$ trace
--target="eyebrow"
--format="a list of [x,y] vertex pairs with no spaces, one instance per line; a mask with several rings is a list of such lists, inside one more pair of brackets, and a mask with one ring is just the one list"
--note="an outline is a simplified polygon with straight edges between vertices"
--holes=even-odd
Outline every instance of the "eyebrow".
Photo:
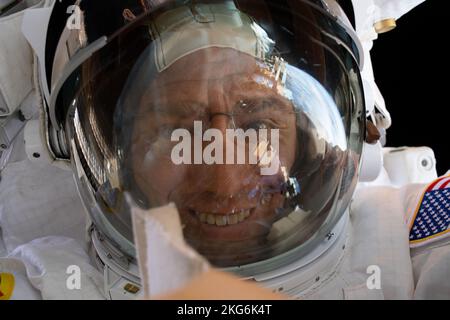
[[146,103],[145,110],[139,114],[153,113],[168,116],[175,115],[187,118],[193,115],[204,116],[208,107],[205,104],[193,101],[181,101],[183,102],[170,103],[172,102],[164,103],[158,103],[150,102]]
[[[294,113],[294,108],[291,102],[284,98],[277,95],[269,95],[271,94],[259,97],[247,97],[243,96],[238,102],[233,105],[230,115],[232,115],[264,112],[270,109],[271,110],[286,113]],[[194,101],[183,101],[179,102],[157,103],[152,102],[146,103],[145,111],[141,112],[140,115],[149,113],[160,114],[166,116],[171,116],[175,115],[184,118],[189,118],[193,116],[202,117],[210,113],[209,106],[203,103]]]
[[[288,112],[292,113],[294,110],[292,103],[287,100],[276,95],[269,95],[261,97],[253,98],[255,97],[241,99],[233,108],[233,114],[244,113],[252,113],[263,112],[269,109],[282,112]],[[245,107],[245,111],[241,112],[235,112],[236,109],[244,109]]]

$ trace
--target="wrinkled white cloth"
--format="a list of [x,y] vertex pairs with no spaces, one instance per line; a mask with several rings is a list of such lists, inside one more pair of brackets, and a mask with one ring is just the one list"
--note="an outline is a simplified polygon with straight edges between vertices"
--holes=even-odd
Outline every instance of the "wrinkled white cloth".
[[[32,90],[33,86],[32,80],[33,78],[33,53],[27,41],[21,32],[21,28],[24,11],[23,11],[4,17],[0,18],[0,111],[0,115],[6,115],[12,113],[22,102]],[[31,5],[39,1],[29,1]],[[41,5],[37,4],[34,7]]]
[[12,294],[9,300],[39,300],[43,298],[40,291],[33,287],[31,283],[28,278],[26,268],[23,261],[19,259],[11,258],[0,258],[0,273],[5,273],[12,274],[14,278],[14,286]]
[[200,255],[188,245],[185,242],[182,231],[182,227],[179,215],[175,205],[171,204],[163,207],[145,211],[137,207],[132,207],[133,223],[133,230],[136,247],[138,254],[138,261],[141,275],[143,290],[143,297],[147,298],[164,295],[181,288],[194,278],[209,269],[209,263]]
[[[443,280],[450,278],[450,237],[442,241],[410,250],[408,223],[427,184],[413,184],[398,188],[385,185],[365,185],[358,189],[350,208],[350,236],[340,263],[312,287],[302,293],[300,298],[311,299],[409,299],[450,298],[449,283]],[[102,288],[100,275],[89,263],[87,256],[79,242],[65,237],[42,237],[15,248],[8,258],[0,259],[0,266],[4,266],[12,258],[23,261],[27,276],[33,288],[40,290],[43,298],[90,298],[100,298]],[[28,195],[32,201],[29,207],[36,206],[42,209],[48,208],[47,219],[59,219],[61,209],[47,202],[53,191],[50,187],[39,197],[33,196],[34,188],[22,189],[18,184],[14,188],[20,190],[25,203]],[[82,268],[83,282],[87,284],[79,291],[67,291],[64,286],[68,276],[66,273],[68,266],[74,264]],[[152,249],[142,261],[152,264],[151,277],[157,278],[159,269],[161,280],[168,274],[161,264],[157,263],[158,257],[163,256],[170,260],[169,251],[160,256],[155,248],[141,243],[141,248]],[[370,290],[367,286],[368,275],[367,270],[369,266],[378,266],[381,272],[381,290]],[[74,183],[70,176],[62,176],[61,185],[69,186]],[[149,225],[153,231],[159,225],[142,223],[142,231],[147,233]],[[154,244],[165,243],[147,236],[141,238]],[[75,189],[67,188],[65,192],[73,192],[61,198],[76,196]],[[11,196],[3,191],[0,195],[0,203]],[[19,217],[25,212],[18,210],[13,213]],[[62,231],[66,228],[65,222],[60,220]],[[12,238],[18,239],[24,235],[20,232]],[[29,183],[27,179],[17,179],[19,184],[23,181]],[[23,174],[32,176],[31,172],[23,171]],[[166,232],[168,228],[162,228],[162,233]],[[5,234],[5,226],[1,226]],[[170,274],[173,278],[174,269]],[[165,251],[171,246],[165,246]]]
[[450,300],[450,240],[448,240],[446,245],[434,246],[420,252],[414,252],[412,259],[413,263],[415,288],[414,299],[441,299]]
[[389,18],[393,18],[397,20],[417,6],[426,0],[400,0],[402,1],[396,0],[373,0],[375,5],[378,9],[378,16],[375,16],[375,19],[380,20]]
[[42,165],[26,160],[9,164],[2,173],[2,178],[0,182],[0,225],[3,231],[3,241],[8,252],[12,252],[17,247],[38,238],[49,236],[61,236],[75,239],[81,247],[85,245],[86,214],[79,198],[73,178],[73,173],[63,170],[51,165]]
[[[351,230],[349,242],[345,251],[343,261],[339,267],[330,271],[329,279],[323,279],[322,284],[315,288],[314,292],[305,294],[305,298],[314,299],[412,299],[414,292],[413,272],[409,244],[409,233],[404,216],[407,204],[405,195],[419,192],[424,187],[417,185],[412,188],[408,187],[401,189],[394,188],[387,186],[367,186],[358,190],[350,207]],[[367,269],[372,266],[377,266],[381,272],[381,290],[370,290],[367,285],[368,274]]]
[[[426,244],[418,250],[410,248],[408,219],[414,213],[421,196],[427,185],[412,184],[401,188],[379,185],[359,188],[352,202],[350,212],[351,226],[350,237],[341,263],[334,269],[313,288],[304,292],[300,298],[309,299],[450,299],[450,284],[445,280],[450,278],[450,235],[437,244]],[[368,270],[374,266],[380,270],[380,289],[369,289],[367,282],[371,274]]]
[[2,234],[2,230],[0,226],[0,257],[3,257],[7,255],[7,251],[5,246],[4,243]]
[[[94,267],[90,264],[90,260],[86,252],[77,242],[72,239],[63,237],[46,237],[31,241],[31,242],[16,248],[10,255],[5,258],[0,259],[0,272],[12,272],[17,279],[24,274],[23,269],[25,269],[26,276],[32,286],[23,291],[30,296],[36,289],[41,295],[42,299],[51,300],[82,300],[105,299],[100,289],[102,287],[103,275]],[[10,267],[15,261],[19,261],[24,264],[15,269]],[[75,287],[71,285],[74,275],[76,278],[79,274],[79,278],[73,281],[79,281],[79,287]],[[14,293],[19,297],[24,294],[20,288],[16,288]],[[73,272],[73,267],[77,268],[77,271]]]
[[[104,299],[102,292],[103,276],[95,267],[91,266],[87,252],[86,232],[86,215],[78,195],[72,173],[50,165],[43,165],[34,163],[28,160],[9,164],[2,174],[2,179],[0,183],[0,224],[2,235],[0,246],[0,272],[13,273],[16,283],[12,299]],[[80,290],[71,290],[67,287],[66,282],[70,275],[67,271],[69,266],[76,266],[80,268]]]

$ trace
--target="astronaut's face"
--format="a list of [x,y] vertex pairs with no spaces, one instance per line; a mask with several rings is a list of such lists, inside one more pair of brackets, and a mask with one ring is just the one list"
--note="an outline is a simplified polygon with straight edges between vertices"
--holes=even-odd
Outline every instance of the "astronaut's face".
[[[272,73],[251,56],[231,49],[210,48],[200,50],[183,57],[158,75],[150,85],[141,101],[132,136],[132,162],[134,180],[140,190],[147,198],[153,207],[174,201],[179,211],[184,227],[185,236],[192,241],[199,242],[211,240],[234,241],[264,238],[279,215],[284,204],[283,186],[284,180],[283,172],[289,172],[293,164],[296,150],[296,118],[291,103],[279,93],[280,88]],[[226,136],[227,129],[257,130],[266,129],[271,144],[271,130],[277,129],[279,133],[279,152],[274,156],[279,165],[272,175],[261,175],[261,163],[250,163],[249,158],[253,149],[245,144],[245,159],[244,164],[230,163],[225,160],[229,148],[237,145]],[[217,129],[223,139],[223,162],[208,163],[202,156],[214,139],[205,139],[205,132],[210,129]],[[173,141],[173,133],[178,129],[184,129],[189,147],[183,151],[191,154],[191,163],[176,163],[173,158],[175,146],[179,146],[180,140]],[[200,149],[200,159],[193,159]],[[201,126],[200,132],[195,128],[196,124]]]

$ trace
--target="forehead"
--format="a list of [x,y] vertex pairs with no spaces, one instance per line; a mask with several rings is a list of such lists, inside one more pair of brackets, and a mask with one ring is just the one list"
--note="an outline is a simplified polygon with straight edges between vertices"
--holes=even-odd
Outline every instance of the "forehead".
[[142,106],[161,106],[165,108],[169,106],[177,106],[180,102],[195,103],[213,108],[228,109],[233,107],[240,100],[247,100],[270,99],[274,101],[279,100],[279,104],[290,104],[279,92],[280,88],[268,66],[248,54],[226,48],[207,48],[195,52],[181,58],[164,71],[153,77],[141,101]]
[[255,73],[262,73],[264,69],[261,62],[249,55],[241,52],[234,49],[228,48],[211,47],[198,50],[179,59],[156,77],[158,84],[164,84],[176,82],[187,81],[222,80],[234,76],[248,76]]

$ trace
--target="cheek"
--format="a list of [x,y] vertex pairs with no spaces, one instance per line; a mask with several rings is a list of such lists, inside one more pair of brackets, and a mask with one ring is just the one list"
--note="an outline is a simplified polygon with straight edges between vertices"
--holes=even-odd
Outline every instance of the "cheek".
[[287,172],[289,173],[293,165],[295,158],[295,144],[290,143],[290,141],[286,141],[283,139],[284,140],[280,140],[279,153],[279,158],[280,166],[286,168]]
[[280,142],[280,158],[281,164],[287,168],[289,172],[293,165],[294,164],[297,151],[297,134],[295,125],[295,121],[287,130],[281,133]]
[[154,199],[160,202],[164,203],[170,199],[168,199],[171,192],[176,188],[179,183],[179,179],[183,177],[183,173],[181,172],[181,167],[174,165],[170,158],[170,157],[160,155],[152,151],[136,150],[133,154],[132,167],[133,173],[133,177],[141,191],[146,195],[148,199]]

